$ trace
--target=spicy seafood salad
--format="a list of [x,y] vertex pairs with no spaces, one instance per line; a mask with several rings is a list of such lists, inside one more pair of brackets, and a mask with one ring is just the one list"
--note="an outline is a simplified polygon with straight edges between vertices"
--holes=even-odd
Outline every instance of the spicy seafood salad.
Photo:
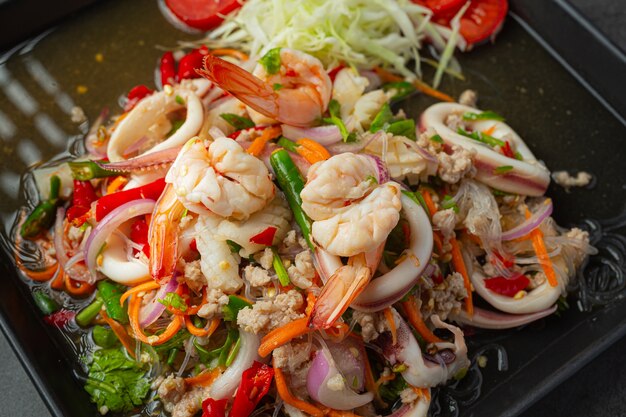
[[[47,281],[51,291],[36,291],[34,295],[48,322],[78,335],[86,353],[82,359],[85,389],[100,412],[163,411],[174,416],[243,417],[264,412],[292,416],[425,416],[429,410],[432,388],[463,377],[470,364],[463,326],[505,330],[551,315],[580,263],[592,250],[585,231],[560,228],[551,217],[553,201],[544,195],[551,175],[499,113],[477,109],[475,92],[464,92],[461,103],[441,102],[424,109],[418,121],[395,109],[414,87],[384,70],[357,70],[349,66],[325,67],[317,58],[299,50],[275,47],[256,60],[239,51],[197,48],[177,61],[167,52],[161,63],[162,88],[155,92],[143,86],[132,89],[122,115],[100,120],[86,140],[87,155],[48,169],[39,185],[45,197],[33,211],[21,218],[16,236],[19,266],[31,280]],[[43,255],[38,271],[23,258],[34,246]],[[197,70],[182,71],[193,58]]]

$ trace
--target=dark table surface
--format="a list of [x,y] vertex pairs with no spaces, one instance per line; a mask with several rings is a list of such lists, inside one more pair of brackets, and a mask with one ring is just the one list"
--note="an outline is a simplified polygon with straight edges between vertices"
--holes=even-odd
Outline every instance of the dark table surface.
[[[609,417],[626,416],[626,342],[626,338],[619,341],[552,392],[524,413],[522,417],[553,417],[558,416],[581,417]],[[46,417],[50,414],[10,348],[4,336],[0,336],[0,416]],[[626,0],[570,0],[585,16],[622,50],[626,52]]]

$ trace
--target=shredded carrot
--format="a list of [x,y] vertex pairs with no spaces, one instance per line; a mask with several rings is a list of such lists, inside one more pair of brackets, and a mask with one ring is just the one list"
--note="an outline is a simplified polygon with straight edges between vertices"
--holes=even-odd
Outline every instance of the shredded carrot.
[[314,293],[310,291],[307,294],[306,302],[307,302],[305,313],[307,317],[311,314],[314,307],[316,301],[316,297]]
[[392,381],[396,378],[396,374],[394,373],[392,373],[388,375],[381,375],[377,381],[376,380],[376,385],[377,389],[386,382]]
[[103,319],[110,327],[111,329],[131,356],[136,359],[135,349],[136,347],[135,341],[129,336],[124,326],[118,322],[108,316],[104,309],[100,311],[100,315]]
[[303,317],[287,324],[272,331],[262,338],[258,353],[262,357],[266,357],[276,348],[285,344],[296,338],[306,334],[312,331],[308,326],[309,317]]
[[396,325],[391,308],[387,307],[383,311],[384,316],[389,326],[392,336],[392,344],[395,345],[397,344],[397,330]]
[[95,290],[96,286],[88,283],[87,282],[77,281],[71,278],[68,273],[64,273],[64,279],[65,291],[74,296],[82,296],[90,294]]
[[150,281],[145,283],[141,284],[130,289],[121,295],[120,300],[120,305],[124,306],[123,305],[126,300],[130,296],[141,292],[145,292],[154,290],[160,288],[160,285],[156,282]]
[[[538,227],[529,233],[532,240],[533,248],[538,258],[549,284],[553,287],[558,286],[558,282],[554,268],[546,248],[542,232]],[[531,217],[530,211],[526,207],[525,215],[526,219]]]
[[45,269],[37,271],[30,270],[23,265],[22,261],[18,259],[16,254],[16,263],[19,269],[29,278],[35,281],[42,282],[48,281],[53,278],[55,274],[60,268],[58,263],[55,263],[46,267]]
[[189,316],[185,316],[184,321],[185,319],[185,324],[188,331],[193,335],[199,337],[206,337],[211,336],[220,324],[220,320],[216,318],[211,321],[208,327],[200,328],[196,327],[193,323]]
[[262,152],[266,145],[270,140],[274,139],[280,135],[282,131],[280,127],[275,126],[269,127],[263,130],[261,134],[255,139],[247,150],[248,154],[255,156],[259,156]]
[[300,410],[305,413],[314,417],[322,417],[324,414],[322,410],[317,407],[294,396],[289,389],[284,375],[281,369],[277,367],[275,361],[273,362],[274,370],[274,376],[278,393],[284,402]]
[[[412,84],[415,88],[425,94],[435,98],[442,101],[451,102],[455,102],[455,100],[450,96],[442,92],[431,87],[422,81],[415,79]],[[405,81],[402,77],[396,75],[382,68],[378,67],[374,67],[374,71],[380,76],[383,81],[388,82],[394,82]]]
[[422,318],[420,310],[417,307],[416,301],[414,296],[410,295],[406,301],[401,302],[404,312],[407,318],[410,323],[426,342],[431,343],[436,343],[443,342],[443,340],[436,336],[427,326],[424,322]]
[[235,49],[226,48],[222,48],[220,49],[216,49],[209,52],[213,55],[220,56],[231,56],[243,61],[247,61],[249,58],[249,56],[243,52],[240,51]]
[[364,358],[364,368],[365,386],[368,392],[373,392],[375,397],[375,401],[382,407],[386,407],[387,404],[383,401],[375,381],[369,359],[364,349],[362,349],[362,354]]
[[182,316],[176,315],[172,316],[172,320],[163,333],[159,335],[146,336],[142,330],[139,321],[139,313],[141,305],[141,301],[142,297],[135,295],[129,300],[129,314],[130,324],[134,334],[135,338],[143,342],[152,346],[161,345],[173,337],[182,327],[184,321]]
[[441,257],[444,253],[443,246],[443,242],[441,234],[437,231],[433,231],[433,239],[438,253]]
[[464,286],[467,292],[467,296],[465,299],[465,305],[468,315],[473,316],[472,288],[468,273],[466,267],[460,248],[459,244],[455,237],[450,238],[452,262],[455,271],[461,274],[463,278],[464,282]]
[[195,376],[186,378],[185,377],[184,381],[187,386],[202,386],[206,387],[211,385],[223,372],[223,367],[218,366],[211,370],[205,371]]
[[486,134],[487,135],[491,136],[495,130],[496,126],[495,124],[489,128],[482,131],[482,133]]
[[331,156],[329,152],[319,143],[307,138],[303,138],[295,142],[299,145],[296,149],[297,153],[306,159],[309,163],[313,164],[317,162],[329,159]]
[[64,287],[65,277],[65,273],[63,269],[61,268],[60,267],[57,274],[50,284],[50,288],[57,290],[62,290]]
[[413,386],[412,387],[411,387],[415,393],[416,393],[419,398],[423,398],[428,402],[430,401],[431,397],[430,389],[428,388],[421,388]]
[[347,337],[350,331],[350,327],[345,323],[336,323],[328,329],[325,329],[325,333],[337,340],[341,341]]
[[127,177],[122,176],[118,176],[110,182],[107,186],[106,190],[106,194],[111,194],[117,191],[123,187],[128,181]]
[[420,192],[425,202],[429,212],[431,218],[434,215],[438,210],[435,204],[429,191],[424,189]]

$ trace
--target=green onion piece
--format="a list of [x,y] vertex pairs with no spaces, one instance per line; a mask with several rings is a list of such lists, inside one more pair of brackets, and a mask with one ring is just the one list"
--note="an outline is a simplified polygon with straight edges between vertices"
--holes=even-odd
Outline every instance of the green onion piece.
[[167,134],[166,136],[169,137],[176,133],[184,123],[186,121],[183,119],[176,119],[171,122],[172,126],[170,130]]
[[408,82],[404,81],[398,82],[392,82],[382,85],[382,89],[385,91],[395,90],[395,95],[391,97],[391,100],[399,100],[403,99],[407,97],[416,91],[416,89],[414,85]]
[[37,306],[41,310],[43,314],[48,315],[53,313],[58,310],[59,310],[60,306],[56,301],[48,296],[45,292],[41,291],[33,291],[33,297]]
[[291,283],[286,269],[283,262],[278,253],[275,247],[272,247],[272,251],[274,256],[273,259],[273,267],[282,286],[287,286]]
[[513,166],[507,165],[503,166],[496,167],[493,171],[495,175],[501,175],[513,170]]
[[168,365],[171,366],[173,365],[176,357],[178,353],[178,349],[173,348],[173,349],[170,350],[168,355],[167,362]]
[[340,104],[334,99],[330,101],[328,108],[330,116],[329,118],[325,118],[322,120],[326,123],[336,125],[339,129],[342,136],[343,142],[352,142],[356,141],[356,136],[353,132],[350,133],[340,117]]
[[123,324],[128,324],[129,322],[128,314],[125,308],[120,303],[121,296],[125,292],[125,288],[121,285],[108,280],[103,280],[98,282],[97,289],[98,287],[98,292],[104,303],[104,306],[109,317]]
[[273,87],[272,87],[274,91],[277,91],[283,88],[284,87],[283,85],[279,83],[277,83],[273,84]]
[[291,152],[296,152],[299,145],[296,143],[286,138],[282,137],[278,140],[277,145]]
[[481,132],[466,132],[463,128],[459,127],[457,133],[461,135],[469,138],[486,144],[492,147],[499,146],[505,146],[505,142],[501,140]]
[[180,105],[185,105],[185,101],[184,100],[180,95],[176,95],[175,98],[175,102]]
[[276,179],[288,202],[291,209],[294,214],[294,218],[299,226],[306,241],[311,250],[315,252],[315,246],[312,242],[311,237],[311,220],[301,208],[302,202],[300,194],[304,186],[304,181],[301,174],[286,150],[281,149],[272,153],[270,160],[271,165],[276,175]]
[[484,120],[488,120],[505,121],[504,117],[492,111],[484,111],[479,113],[469,112],[464,113],[462,117],[463,119],[469,121]]
[[279,72],[281,64],[280,47],[274,48],[270,50],[258,61],[264,68],[267,73],[271,75]]
[[255,127],[254,123],[251,119],[244,117],[231,113],[224,113],[219,116],[237,130],[241,130]]
[[371,175],[369,175],[364,179],[367,181],[369,181],[374,184],[378,184],[378,180],[375,176]]
[[237,296],[230,295],[228,304],[222,308],[223,317],[225,321],[229,321],[236,322],[238,315],[239,311],[245,308],[253,306],[251,304]]
[[517,151],[515,151],[514,154],[515,159],[518,160],[523,161],[523,156]]
[[228,334],[226,340],[224,344],[220,349],[218,364],[222,366],[225,366],[232,347],[235,342],[239,339],[239,332],[234,329],[229,329]]
[[452,197],[448,195],[445,195],[442,200],[441,205],[442,209],[453,209],[455,213],[459,213],[459,208],[458,206]]
[[437,143],[442,143],[444,142],[440,135],[436,134],[434,136],[430,137],[430,140]]
[[23,238],[32,238],[37,236],[41,233],[48,229],[53,225],[56,215],[56,209],[59,199],[60,186],[61,182],[58,176],[55,175],[50,178],[50,189],[49,198],[39,203],[28,216],[20,228],[20,233]]
[[387,132],[397,136],[403,136],[407,138],[416,141],[416,130],[415,121],[411,119],[405,119],[396,121],[388,125],[386,129]]
[[181,296],[176,293],[172,292],[168,292],[164,298],[157,301],[165,306],[174,308],[183,312],[187,310],[188,306]]
[[405,190],[403,190],[402,193],[424,209],[428,215],[429,211],[427,205],[422,196],[421,193],[417,192],[413,192]]
[[76,322],[79,326],[84,327],[88,326],[95,318],[99,313],[104,303],[100,297],[96,297],[91,303],[77,314],[75,318]]
[[77,162],[68,162],[68,165],[71,169],[73,178],[81,181],[85,181],[90,180],[96,178],[102,178],[119,175],[117,172],[104,169],[100,165],[93,161],[79,161]]
[[241,343],[241,339],[240,336],[231,348],[229,353],[226,359],[225,364],[227,367],[230,366],[235,359],[239,351]]
[[373,120],[369,130],[372,133],[376,132],[382,129],[393,120],[393,114],[390,107],[388,103],[385,103],[376,115]]
[[99,346],[103,348],[110,348],[115,346],[118,342],[118,338],[112,330],[99,325],[95,325],[92,330],[92,336],[95,343]]
[[232,253],[238,253],[242,248],[242,246],[235,242],[231,240],[226,240],[226,242],[228,245]]

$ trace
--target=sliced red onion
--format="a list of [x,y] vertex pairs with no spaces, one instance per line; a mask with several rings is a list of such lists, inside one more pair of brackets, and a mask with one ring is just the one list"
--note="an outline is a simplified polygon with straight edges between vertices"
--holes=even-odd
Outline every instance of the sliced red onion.
[[240,348],[235,360],[220,377],[215,380],[210,389],[209,396],[214,399],[218,400],[231,398],[239,386],[243,372],[252,366],[253,362],[260,359],[257,351],[260,345],[260,340],[257,335],[240,330]]
[[526,314],[506,314],[494,311],[486,310],[478,307],[474,307],[474,312],[473,316],[469,316],[465,311],[461,311],[457,314],[451,315],[449,319],[460,324],[473,326],[478,328],[499,330],[504,329],[508,329],[525,325],[551,315],[557,310],[557,305],[534,313]]
[[158,301],[165,298],[168,292],[175,292],[178,286],[178,282],[175,273],[171,280],[161,287],[152,300],[151,300],[142,307],[139,313],[140,325],[142,328],[146,328],[152,324],[161,316],[165,309],[165,305]]
[[[333,358],[329,350],[323,347],[316,352],[307,375],[307,389],[311,397],[316,401],[328,407],[338,410],[350,410],[364,405],[372,401],[374,394],[370,392],[359,394],[354,391],[345,385],[349,381],[341,375]],[[336,380],[337,390],[333,390],[329,385],[329,381],[332,384]]]
[[410,244],[404,260],[389,272],[371,281],[364,290],[350,306],[355,309],[361,311],[372,312],[381,310],[400,300],[415,284],[423,274],[431,274],[434,268],[430,263],[433,245],[433,234],[430,220],[420,205],[416,203],[403,193],[401,196],[402,208],[410,227]]
[[502,233],[502,241],[508,241],[513,240],[527,235],[535,229],[540,226],[541,223],[553,213],[553,207],[552,200],[548,198],[542,203],[537,211],[528,219],[521,224],[509,230]]
[[138,216],[152,213],[155,203],[153,200],[145,199],[140,199],[129,202],[117,208],[105,216],[97,225],[90,235],[84,250],[86,263],[88,269],[94,282],[97,278],[97,257],[102,247],[111,234],[122,224],[132,218]]
[[54,238],[53,242],[56,254],[57,261],[61,267],[73,280],[91,283],[95,282],[92,278],[87,269],[81,264],[78,263],[84,259],[84,254],[82,257],[76,254],[70,259],[67,254],[67,251],[63,240],[64,238],[64,228],[65,210],[61,207],[57,208],[54,230]]
[[366,354],[361,339],[347,337],[339,343],[327,343],[328,348],[336,365],[346,381],[350,384],[350,388],[359,391],[364,390],[365,375],[364,371],[365,367],[364,359]]
[[287,138],[295,141],[303,138],[307,138],[315,141],[322,145],[327,146],[334,144],[342,140],[342,136],[339,128],[335,125],[329,125],[306,128],[292,126],[284,124],[282,126],[282,134]]
[[361,138],[361,139],[355,142],[341,142],[328,146],[327,148],[330,153],[334,155],[348,152],[355,153],[359,152],[365,148],[372,142],[378,139],[385,132],[379,131],[365,139]]
[[381,159],[376,156],[372,155],[365,155],[372,160],[376,168],[377,180],[379,184],[383,184],[387,183],[390,179],[389,173],[385,164]]
[[176,147],[141,155],[131,159],[114,162],[104,163],[98,162],[98,165],[104,169],[119,172],[139,172],[164,168],[175,160],[182,147]]

